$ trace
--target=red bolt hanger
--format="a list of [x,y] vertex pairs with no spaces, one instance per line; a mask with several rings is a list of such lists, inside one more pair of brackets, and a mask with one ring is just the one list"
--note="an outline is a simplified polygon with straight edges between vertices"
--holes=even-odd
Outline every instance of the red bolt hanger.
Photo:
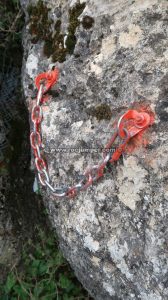
[[110,160],[110,162],[117,161],[120,157],[126,146],[129,140],[148,127],[151,123],[151,118],[149,114],[145,112],[139,112],[135,110],[128,110],[126,113],[121,116],[118,122],[117,127],[117,134],[112,138],[111,142],[106,146],[111,147],[118,135],[123,141],[123,143],[119,145],[119,146],[113,154]]
[[38,90],[40,89],[40,84],[43,83],[43,92],[46,93],[58,80],[59,74],[59,70],[57,68],[53,67],[52,70],[49,71],[44,73],[39,74],[35,79],[35,84]]

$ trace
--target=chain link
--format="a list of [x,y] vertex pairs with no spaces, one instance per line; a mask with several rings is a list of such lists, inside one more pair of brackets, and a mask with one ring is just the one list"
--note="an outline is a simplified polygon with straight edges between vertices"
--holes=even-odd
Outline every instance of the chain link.
[[48,185],[46,184],[49,183],[49,175],[47,171],[48,170],[43,169],[42,172],[38,173],[38,176],[40,181],[43,186],[44,186]]
[[40,124],[42,120],[42,115],[43,115],[41,106],[36,104],[36,106],[35,104],[32,110],[32,114],[31,119],[32,117],[32,122],[37,125],[38,124]]
[[37,101],[36,105],[40,105],[42,99],[43,93],[43,83],[41,83],[40,86],[37,97]]
[[35,150],[37,150],[37,147],[41,145],[41,137],[40,133],[36,130],[32,132],[30,136],[30,140],[32,148]]
[[35,164],[38,172],[41,173],[42,173],[45,168],[46,171],[46,164],[43,158],[42,158],[38,156],[38,157],[35,158]]

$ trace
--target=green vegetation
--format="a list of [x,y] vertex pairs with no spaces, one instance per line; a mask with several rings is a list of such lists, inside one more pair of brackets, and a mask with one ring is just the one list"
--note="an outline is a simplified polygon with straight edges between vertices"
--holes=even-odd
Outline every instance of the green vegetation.
[[49,20],[48,13],[50,10],[43,2],[44,1],[39,0],[36,6],[30,5],[29,5],[27,10],[29,14],[30,18],[29,31],[31,33],[32,37],[31,41],[34,43],[36,43],[40,40],[46,40],[50,34],[51,26],[52,22],[53,21]]
[[[64,37],[62,33],[61,35],[61,21],[62,20],[58,19],[55,25],[55,30],[53,42],[52,41],[52,39],[50,39],[50,43],[51,41],[52,43],[52,52],[53,50],[52,61],[54,62],[58,61],[61,62],[65,61],[66,57],[67,50],[68,49],[64,48]],[[45,46],[46,44],[45,42],[44,49],[45,50]],[[43,52],[45,53],[45,51]],[[48,48],[49,50],[49,47]]]
[[85,3],[79,4],[81,3],[77,3],[73,8],[69,10],[69,18],[68,35],[66,41],[66,46],[70,54],[73,54],[74,48],[75,48],[76,40],[75,32],[77,27],[80,25],[78,18],[83,11],[86,5]]
[[65,61],[66,55],[66,49],[64,49],[64,37],[61,33],[61,20],[58,19],[54,27],[55,31],[53,35],[52,32],[52,26],[54,25],[52,20],[50,19],[48,14],[50,10],[43,2],[44,1],[39,0],[36,6],[30,5],[28,7],[28,11],[30,19],[29,26],[29,31],[32,36],[31,41],[36,44],[39,40],[44,41],[44,54],[48,57],[52,56],[52,60],[53,62],[57,61],[61,62]]
[[77,280],[69,266],[63,257],[59,249],[56,241],[52,232],[47,233],[39,229],[38,228],[36,237],[34,241],[28,240],[23,251],[21,263],[17,266],[13,267],[4,284],[0,286],[0,299],[3,300],[66,300],[87,300],[91,299],[81,285]]
[[99,122],[100,121],[104,119],[109,120],[110,120],[112,116],[112,113],[109,105],[105,104],[101,104],[97,106],[98,107],[92,108],[90,109],[89,114],[97,118]]
[[82,22],[82,24],[85,29],[89,29],[93,26],[94,22],[94,19],[92,17],[88,16],[84,16]]
[[[52,56],[52,61],[55,62],[57,61],[61,63],[66,60],[66,54],[73,54],[76,42],[75,32],[80,23],[78,20],[78,18],[82,12],[85,7],[85,3],[82,4],[78,3],[71,9],[69,11],[69,19],[68,34],[66,40],[66,48],[64,48],[64,36],[61,32],[61,19],[57,19],[56,24],[49,18],[49,14],[50,9],[44,4],[42,0],[39,0],[35,6],[29,4],[28,11],[30,19],[29,27],[29,31],[32,36],[32,42],[36,44],[39,40],[44,41],[44,54],[48,57]],[[53,25],[55,30],[53,33]]]

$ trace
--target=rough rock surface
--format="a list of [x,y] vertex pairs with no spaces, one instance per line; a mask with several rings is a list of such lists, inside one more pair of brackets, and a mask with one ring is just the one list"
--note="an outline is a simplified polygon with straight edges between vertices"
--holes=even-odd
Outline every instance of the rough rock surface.
[[[132,299],[157,300],[167,299],[168,293],[167,244],[168,158],[168,101],[167,97],[168,37],[167,27],[168,15],[168,2],[163,0],[137,0],[133,1],[125,0],[88,0],[84,9],[78,18],[81,22],[76,29],[76,43],[73,55],[67,54],[65,62],[55,63],[60,69],[60,77],[56,88],[59,92],[43,107],[44,117],[42,126],[43,140],[51,178],[55,185],[75,183],[86,166],[96,164],[101,158],[101,151],[80,152],[82,148],[100,149],[111,136],[113,130],[112,124],[117,116],[124,112],[136,102],[140,105],[149,105],[155,114],[155,124],[148,131],[149,145],[145,148],[141,147],[132,154],[126,154],[102,180],[72,200],[62,200],[56,199],[44,188],[42,192],[45,204],[48,209],[53,226],[59,236],[61,249],[75,271],[79,279],[95,299],[119,299],[128,300]],[[23,84],[25,95],[28,100],[34,94],[33,81],[36,75],[52,66],[52,60],[43,55],[43,47],[44,41],[40,41],[35,44],[31,42],[29,17],[27,13],[27,23],[23,38],[25,50],[23,72]],[[51,9],[49,14],[54,23],[61,18],[62,22],[61,30],[63,35],[67,34],[68,26],[68,8],[76,6],[76,1],[50,1],[45,2]],[[111,121],[104,119],[99,120],[89,112],[100,104],[110,105],[112,115]],[[94,18],[94,25],[86,30],[81,23],[85,15]],[[57,148],[75,148],[76,152],[66,150],[63,154]],[[21,0],[25,12],[30,1]]]

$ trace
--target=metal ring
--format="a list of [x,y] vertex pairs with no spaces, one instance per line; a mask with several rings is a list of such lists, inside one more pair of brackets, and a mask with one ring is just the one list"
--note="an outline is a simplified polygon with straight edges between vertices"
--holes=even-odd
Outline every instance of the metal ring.
[[[59,188],[55,188],[47,181],[46,180],[46,184],[50,190],[51,190],[54,195],[54,196],[62,198],[60,197],[62,197],[66,196],[66,192],[64,192],[61,191],[63,191],[63,189]],[[61,194],[60,192],[59,194],[58,191],[58,190],[61,192],[62,192]]]
[[[39,105],[34,105],[33,107],[31,116],[32,120],[33,123],[38,124],[41,122],[43,113],[42,110],[41,106]],[[38,114],[36,117],[37,112]]]
[[[89,174],[84,174],[84,176],[87,176],[86,179],[87,180],[85,184],[83,184],[83,187],[82,185],[81,190],[84,190],[88,187],[93,183],[93,179],[92,178],[91,173],[87,173]],[[83,183],[81,182],[80,182],[81,184]]]
[[92,173],[94,170],[96,174],[98,169],[99,169],[99,165],[95,165],[91,168],[90,173],[92,178],[92,182],[93,182],[97,180],[97,176],[99,176],[94,174],[94,178]]
[[[54,195],[55,196],[59,197],[63,197],[66,196],[66,192],[61,192],[64,190],[61,188],[55,188],[47,181],[45,182],[48,187],[52,192]],[[59,190],[61,193],[58,193]]]
[[[38,145],[39,147],[41,144],[41,136],[39,132],[37,131],[33,131],[32,133],[31,131],[30,138],[30,142],[33,149],[36,150]],[[37,142],[35,145],[35,138],[37,138]]]
[[65,192],[61,194],[57,194],[54,190],[53,194],[54,192],[54,196],[59,197],[61,198],[66,196],[67,194]]
[[[40,156],[38,155],[39,156],[35,158],[35,164],[38,172],[41,173],[42,173],[45,168],[46,171],[46,164],[43,158],[40,157],[41,155]],[[41,152],[37,153],[40,154],[40,153]]]
[[47,181],[46,180],[46,184],[51,191],[54,192],[55,190],[53,186],[52,188],[52,185]]
[[57,188],[53,188],[53,191],[52,189],[54,196],[62,198],[60,197],[62,197],[66,196],[69,189],[68,187],[61,187]]
[[107,163],[110,159],[111,155],[111,153],[108,153],[104,159],[103,162],[107,164]]
[[82,183],[79,182],[79,183],[75,185],[75,189],[76,188],[78,192],[80,191],[82,187]]
[[123,130],[126,135],[126,137],[124,137],[124,142],[123,142],[124,144],[126,139],[127,140],[130,136],[130,135],[129,131],[125,128],[123,128]]
[[[46,187],[47,183],[49,183],[49,176],[46,170],[44,168],[42,173],[38,173],[38,175],[40,182],[44,187],[45,185]],[[42,178],[42,174],[45,175],[46,179],[44,179]]]
[[117,125],[117,130],[119,133],[119,127],[122,120],[124,116],[123,114],[119,119]]
[[41,155],[39,146],[37,144],[36,149],[36,153],[37,151],[36,157],[42,158],[41,157]]
[[72,186],[72,188],[71,186],[67,192],[67,196],[70,198],[74,198],[72,197],[76,196],[77,192],[76,186]]

